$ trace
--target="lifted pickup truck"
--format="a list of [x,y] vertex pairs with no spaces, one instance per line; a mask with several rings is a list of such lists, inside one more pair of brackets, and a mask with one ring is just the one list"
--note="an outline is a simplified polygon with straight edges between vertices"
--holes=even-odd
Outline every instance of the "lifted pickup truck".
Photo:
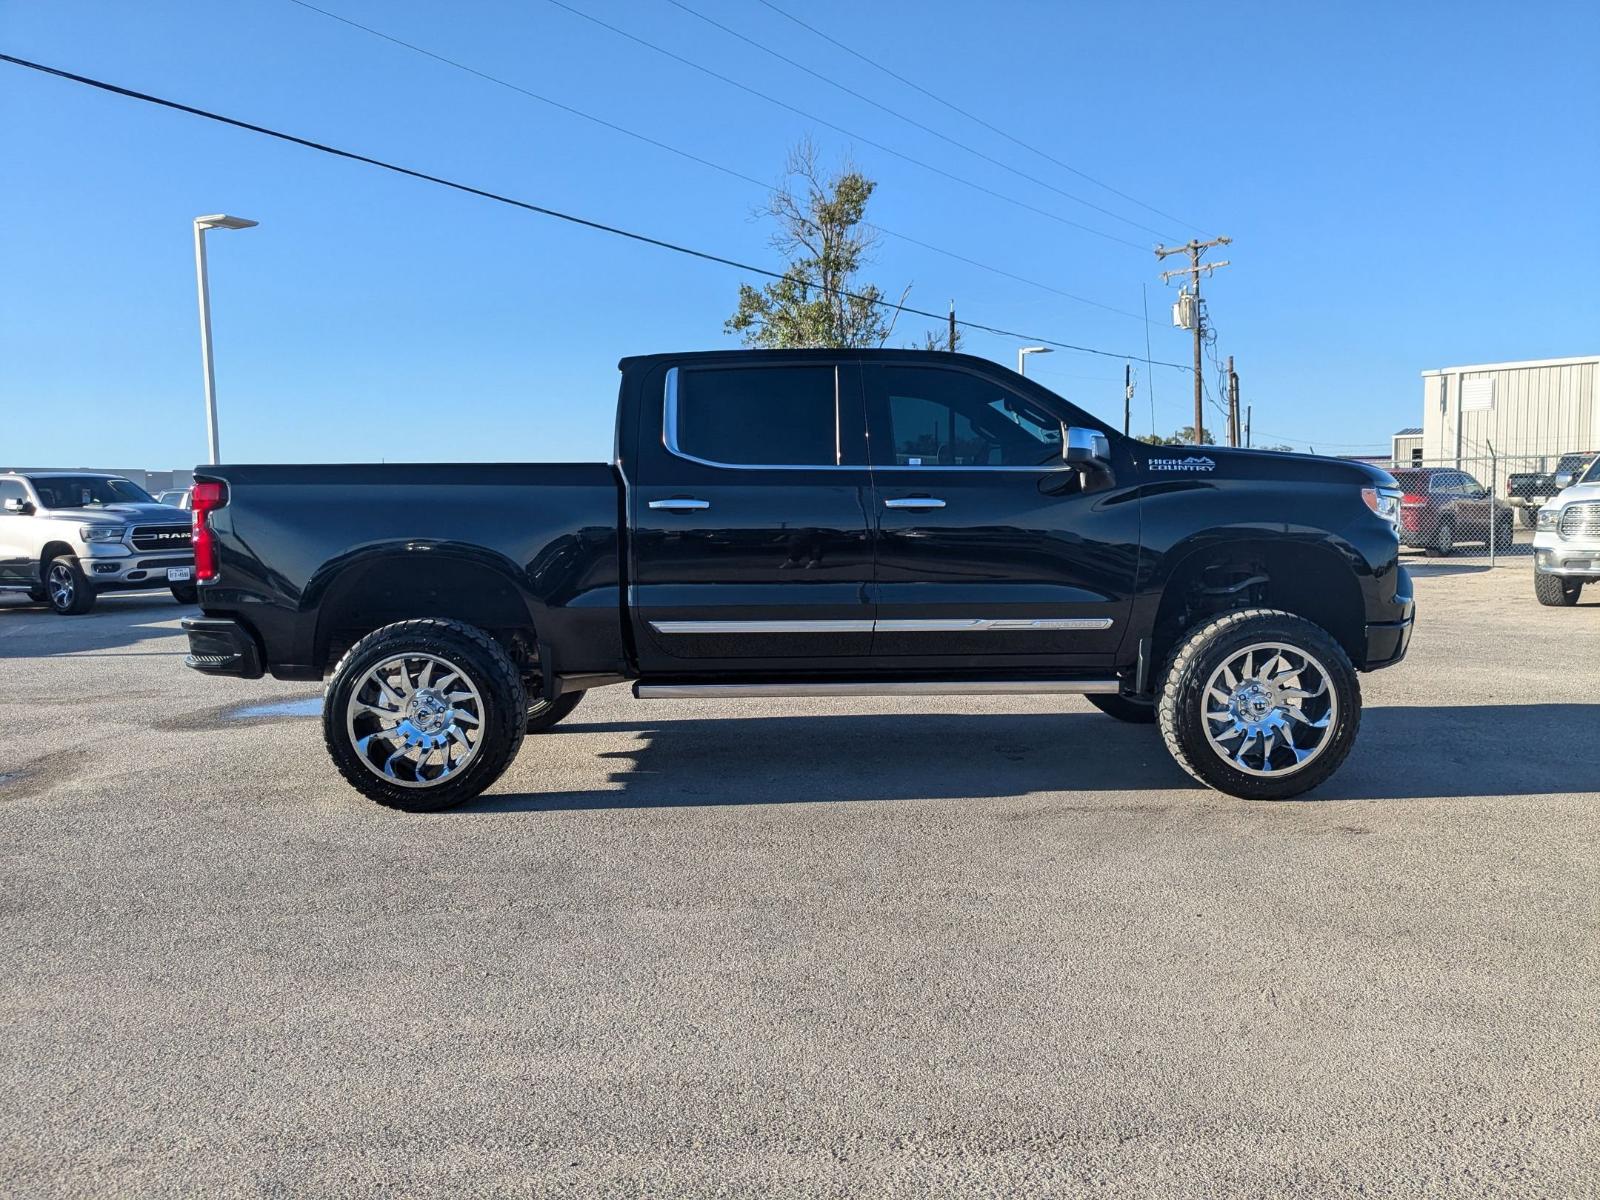
[[1398,561],[1399,492],[1388,474],[1358,463],[1268,452],[1141,445],[1011,370],[971,356],[911,351],[728,351],[624,358],[612,464],[199,467],[192,505],[202,618],[186,620],[193,668],[213,674],[328,680],[322,717],[325,745],[346,781],[379,803],[411,811],[445,808],[478,794],[504,771],[525,737],[565,717],[588,688],[631,680],[637,697],[1077,694],[1121,720],[1156,723],[1176,761],[1204,783],[1243,798],[1295,796],[1328,778],[1350,751],[1360,720],[1358,672],[1392,665],[1406,653],[1415,614],[1410,579]]

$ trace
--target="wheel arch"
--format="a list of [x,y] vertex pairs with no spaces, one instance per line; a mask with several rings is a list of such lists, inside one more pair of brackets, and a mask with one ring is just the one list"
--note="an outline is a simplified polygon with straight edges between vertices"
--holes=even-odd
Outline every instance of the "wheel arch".
[[1234,608],[1267,607],[1299,615],[1328,631],[1359,667],[1366,655],[1366,603],[1353,558],[1359,557],[1330,540],[1250,536],[1211,539],[1191,545],[1175,559],[1163,585],[1153,628],[1152,660],[1161,663],[1178,639],[1201,621]]
[[377,629],[402,620],[443,617],[481,628],[503,642],[516,658],[531,655],[542,605],[523,587],[515,564],[481,548],[412,540],[402,544],[370,547],[327,566],[309,581],[301,607],[315,611],[310,660],[324,671],[355,642]]
[[55,558],[63,556],[77,556],[77,551],[70,543],[59,540],[52,540],[42,547],[38,564],[38,573],[41,584],[43,582],[49,563]]

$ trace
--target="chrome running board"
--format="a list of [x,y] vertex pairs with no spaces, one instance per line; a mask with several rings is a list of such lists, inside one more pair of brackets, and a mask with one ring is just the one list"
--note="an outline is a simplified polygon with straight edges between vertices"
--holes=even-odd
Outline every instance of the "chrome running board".
[[643,699],[672,698],[850,697],[877,696],[1080,694],[1114,694],[1121,688],[1117,680],[1022,680],[972,680],[885,682],[859,682],[855,681],[710,684],[634,684],[634,696]]

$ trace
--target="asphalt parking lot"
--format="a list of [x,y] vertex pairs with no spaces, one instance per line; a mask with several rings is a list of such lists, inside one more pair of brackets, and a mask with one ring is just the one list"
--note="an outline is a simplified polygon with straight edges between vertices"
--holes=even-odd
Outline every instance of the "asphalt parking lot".
[[1367,715],[1352,760],[1312,800],[1256,805],[1194,788],[1148,728],[1117,724],[1080,701],[1043,697],[735,703],[634,701],[620,688],[591,695],[559,730],[534,739],[484,800],[454,813],[412,818],[375,807],[342,784],[325,757],[307,685],[204,679],[182,668],[177,606],[165,595],[105,597],[92,615],[69,619],[0,599],[0,921],[6,1052],[0,1060],[0,1191],[9,1196],[194,1195],[1594,1195],[1600,1045],[1600,587],[1577,609],[1539,608],[1524,564],[1485,572],[1450,564],[1417,566],[1421,622],[1407,663],[1364,679]]

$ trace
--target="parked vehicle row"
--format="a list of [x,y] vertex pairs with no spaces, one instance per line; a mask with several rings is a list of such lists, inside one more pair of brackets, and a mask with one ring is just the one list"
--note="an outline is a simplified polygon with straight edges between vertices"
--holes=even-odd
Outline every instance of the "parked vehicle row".
[[1540,508],[1535,536],[1534,586],[1537,600],[1546,606],[1569,606],[1577,603],[1586,582],[1600,580],[1600,456],[1590,462],[1581,476]]
[[131,481],[114,475],[85,472],[0,473],[0,590],[25,591],[33,601],[50,605],[58,613],[70,615],[90,611],[98,594],[109,590],[166,586],[180,603],[193,604],[197,600],[190,523],[187,513],[160,503]]
[[1291,797],[1327,779],[1350,752],[1361,717],[1358,674],[1401,661],[1415,616],[1410,580],[1397,555],[1403,500],[1392,476],[1362,463],[1259,451],[1148,446],[1127,438],[1034,382],[977,357],[908,351],[734,351],[623,359],[614,462],[603,464],[224,466],[197,469],[192,496],[201,617],[185,619],[194,670],[242,678],[329,679],[322,718],[325,746],[348,783],[379,803],[407,810],[435,810],[473,797],[501,774],[530,732],[554,725],[589,688],[628,681],[642,698],[1077,693],[1120,720],[1156,724],[1176,762],[1205,783],[1243,798]]

